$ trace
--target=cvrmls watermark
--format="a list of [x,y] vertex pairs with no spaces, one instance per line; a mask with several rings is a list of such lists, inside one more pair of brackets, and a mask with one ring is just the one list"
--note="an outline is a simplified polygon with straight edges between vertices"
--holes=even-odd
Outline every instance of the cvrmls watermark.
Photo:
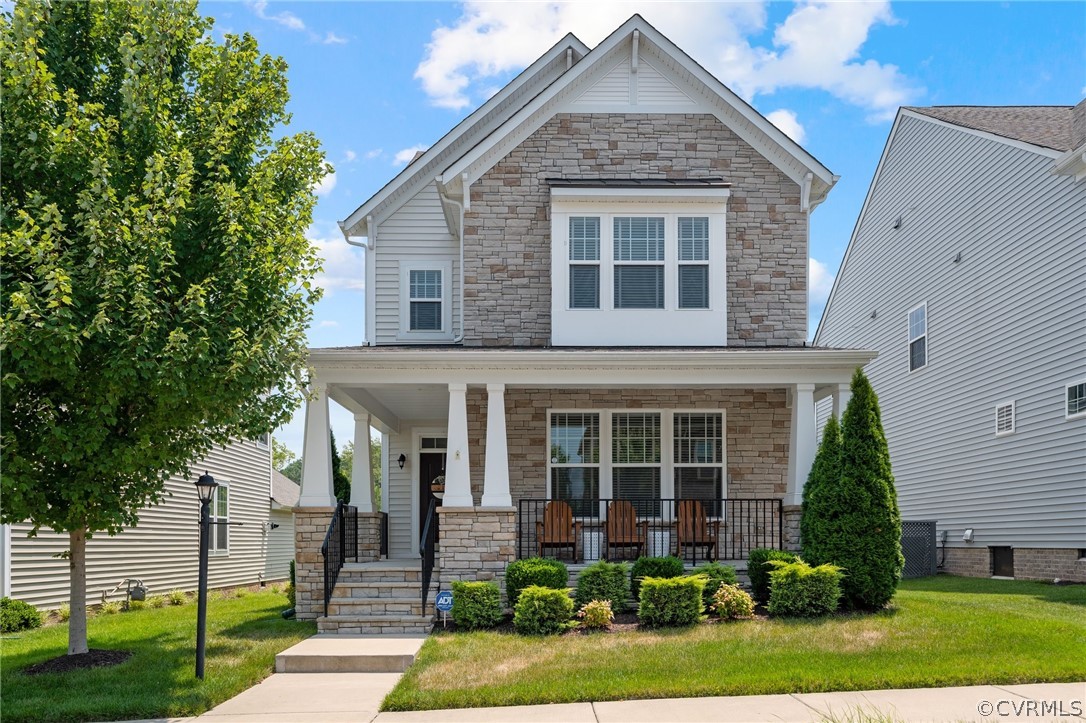
[[1039,717],[1043,718],[1060,717],[1074,718],[1083,716],[1084,706],[1082,700],[1049,700],[1002,699],[990,701],[982,699],[977,706],[978,712],[985,717],[1018,718]]

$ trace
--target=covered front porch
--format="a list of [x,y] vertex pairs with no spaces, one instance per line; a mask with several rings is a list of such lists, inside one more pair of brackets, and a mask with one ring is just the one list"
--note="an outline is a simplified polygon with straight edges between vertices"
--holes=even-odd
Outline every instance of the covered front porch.
[[744,559],[753,547],[794,547],[798,541],[798,511],[804,483],[816,450],[815,402],[832,396],[837,413],[847,403],[850,374],[874,355],[868,352],[814,349],[495,349],[367,347],[312,351],[313,395],[308,405],[300,509],[330,512],[334,506],[327,440],[329,400],[355,415],[355,455],[367,459],[371,427],[382,433],[382,510],[375,510],[367,465],[354,465],[351,503],[361,514],[387,513],[387,557],[421,559],[432,552],[436,579],[502,579],[509,560],[542,553],[575,562],[677,553],[691,563],[709,559]]

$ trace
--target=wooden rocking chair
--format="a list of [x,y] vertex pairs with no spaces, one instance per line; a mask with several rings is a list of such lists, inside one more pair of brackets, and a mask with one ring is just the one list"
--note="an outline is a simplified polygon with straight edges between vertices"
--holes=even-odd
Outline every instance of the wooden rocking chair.
[[635,510],[631,502],[624,500],[616,500],[609,503],[605,528],[606,546],[605,558],[611,559],[612,548],[634,548],[637,557],[644,555],[646,546],[648,522],[642,521],[638,522]]
[[536,520],[536,536],[538,544],[538,553],[541,558],[545,549],[572,547],[574,564],[580,563],[579,548],[579,542],[581,535],[582,522],[574,522],[571,508],[567,502],[558,500],[552,500],[546,504],[544,509],[543,520]]
[[678,506],[677,537],[677,548],[676,555],[682,559],[684,546],[693,548],[704,547],[711,561],[717,559],[720,524],[719,520],[709,521],[701,502],[697,500],[680,500]]

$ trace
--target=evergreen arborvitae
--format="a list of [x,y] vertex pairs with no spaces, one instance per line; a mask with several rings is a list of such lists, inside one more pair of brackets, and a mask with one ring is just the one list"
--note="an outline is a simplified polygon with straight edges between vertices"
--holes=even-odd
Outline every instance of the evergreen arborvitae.
[[337,500],[346,503],[350,501],[350,480],[341,468],[341,459],[337,449],[334,436],[334,432],[330,432],[331,458],[334,493]]
[[807,523],[807,532],[818,563],[832,563],[843,568],[842,607],[846,609],[880,609],[893,597],[904,563],[900,545],[901,524],[888,449],[881,422],[877,397],[866,376],[858,369],[851,380],[852,397],[843,416],[838,479],[828,484],[815,485],[813,509]]
[[800,520],[800,537],[804,560],[815,567],[828,561],[820,549],[819,525],[826,516],[822,505],[824,497],[819,492],[824,487],[839,484],[841,443],[840,426],[835,415],[831,416],[827,422],[823,431],[822,439],[806,484],[803,491],[802,506],[802,514]]

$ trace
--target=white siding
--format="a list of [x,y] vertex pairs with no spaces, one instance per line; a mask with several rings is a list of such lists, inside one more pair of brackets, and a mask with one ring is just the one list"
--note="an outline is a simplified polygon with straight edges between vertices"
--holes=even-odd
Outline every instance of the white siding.
[[[151,594],[161,594],[175,588],[191,590],[197,586],[199,505],[194,486],[195,477],[206,469],[219,481],[229,481],[230,520],[245,523],[229,529],[229,554],[210,557],[209,584],[212,588],[257,583],[261,574],[272,580],[265,567],[270,540],[283,533],[283,526],[269,534],[266,524],[270,511],[270,450],[247,440],[212,452],[207,459],[192,466],[192,479],[171,478],[165,486],[170,495],[160,504],[140,512],[139,524],[112,537],[99,532],[87,544],[87,585],[89,605],[101,601],[101,594],[125,578],[143,579]],[[11,551],[12,596],[42,607],[56,607],[69,598],[69,571],[67,561],[54,556],[68,549],[68,536],[41,529],[37,537],[27,538],[30,525],[12,525]],[[289,569],[284,564],[274,577],[285,578]]]
[[[382,479],[388,481],[381,493],[388,498],[382,501],[388,514],[389,542],[389,558],[412,558],[418,556],[417,546],[415,542],[417,533],[412,532],[415,516],[412,500],[415,493],[413,482],[413,442],[412,427],[402,425],[399,434],[388,434],[388,469],[384,470]],[[405,454],[409,460],[404,469],[400,469],[397,460],[401,453]]]
[[[879,396],[904,518],[937,519],[954,545],[966,527],[975,528],[975,545],[1086,548],[1086,420],[1064,419],[1064,385],[1086,376],[1086,184],[1051,174],[1052,158],[906,115],[900,120],[824,320],[816,344],[878,349],[880,355],[866,369]],[[927,303],[928,366],[909,373],[907,313],[922,301]],[[1016,430],[1012,435],[995,437],[995,407],[1012,399],[1016,405]],[[892,228],[900,215],[901,229]]]
[[447,290],[445,296],[452,306],[452,319],[454,335],[459,335],[459,244],[449,232],[436,188],[432,184],[427,186],[401,207],[379,226],[374,256],[376,265],[376,344],[404,343],[405,339],[401,338],[401,315],[400,293],[401,264],[416,261],[451,260],[452,278],[445,280]]
[[290,561],[294,559],[295,547],[293,512],[288,509],[276,509],[270,511],[269,521],[280,526],[269,531],[266,537],[266,552],[263,571],[265,580],[273,580],[284,579],[288,578]]
[[615,67],[606,72],[601,79],[588,88],[574,101],[572,105],[628,105],[630,101],[630,65],[628,54]]
[[642,58],[637,75],[637,104],[642,105],[667,105],[672,106],[695,105],[695,101],[682,91],[658,70]]

